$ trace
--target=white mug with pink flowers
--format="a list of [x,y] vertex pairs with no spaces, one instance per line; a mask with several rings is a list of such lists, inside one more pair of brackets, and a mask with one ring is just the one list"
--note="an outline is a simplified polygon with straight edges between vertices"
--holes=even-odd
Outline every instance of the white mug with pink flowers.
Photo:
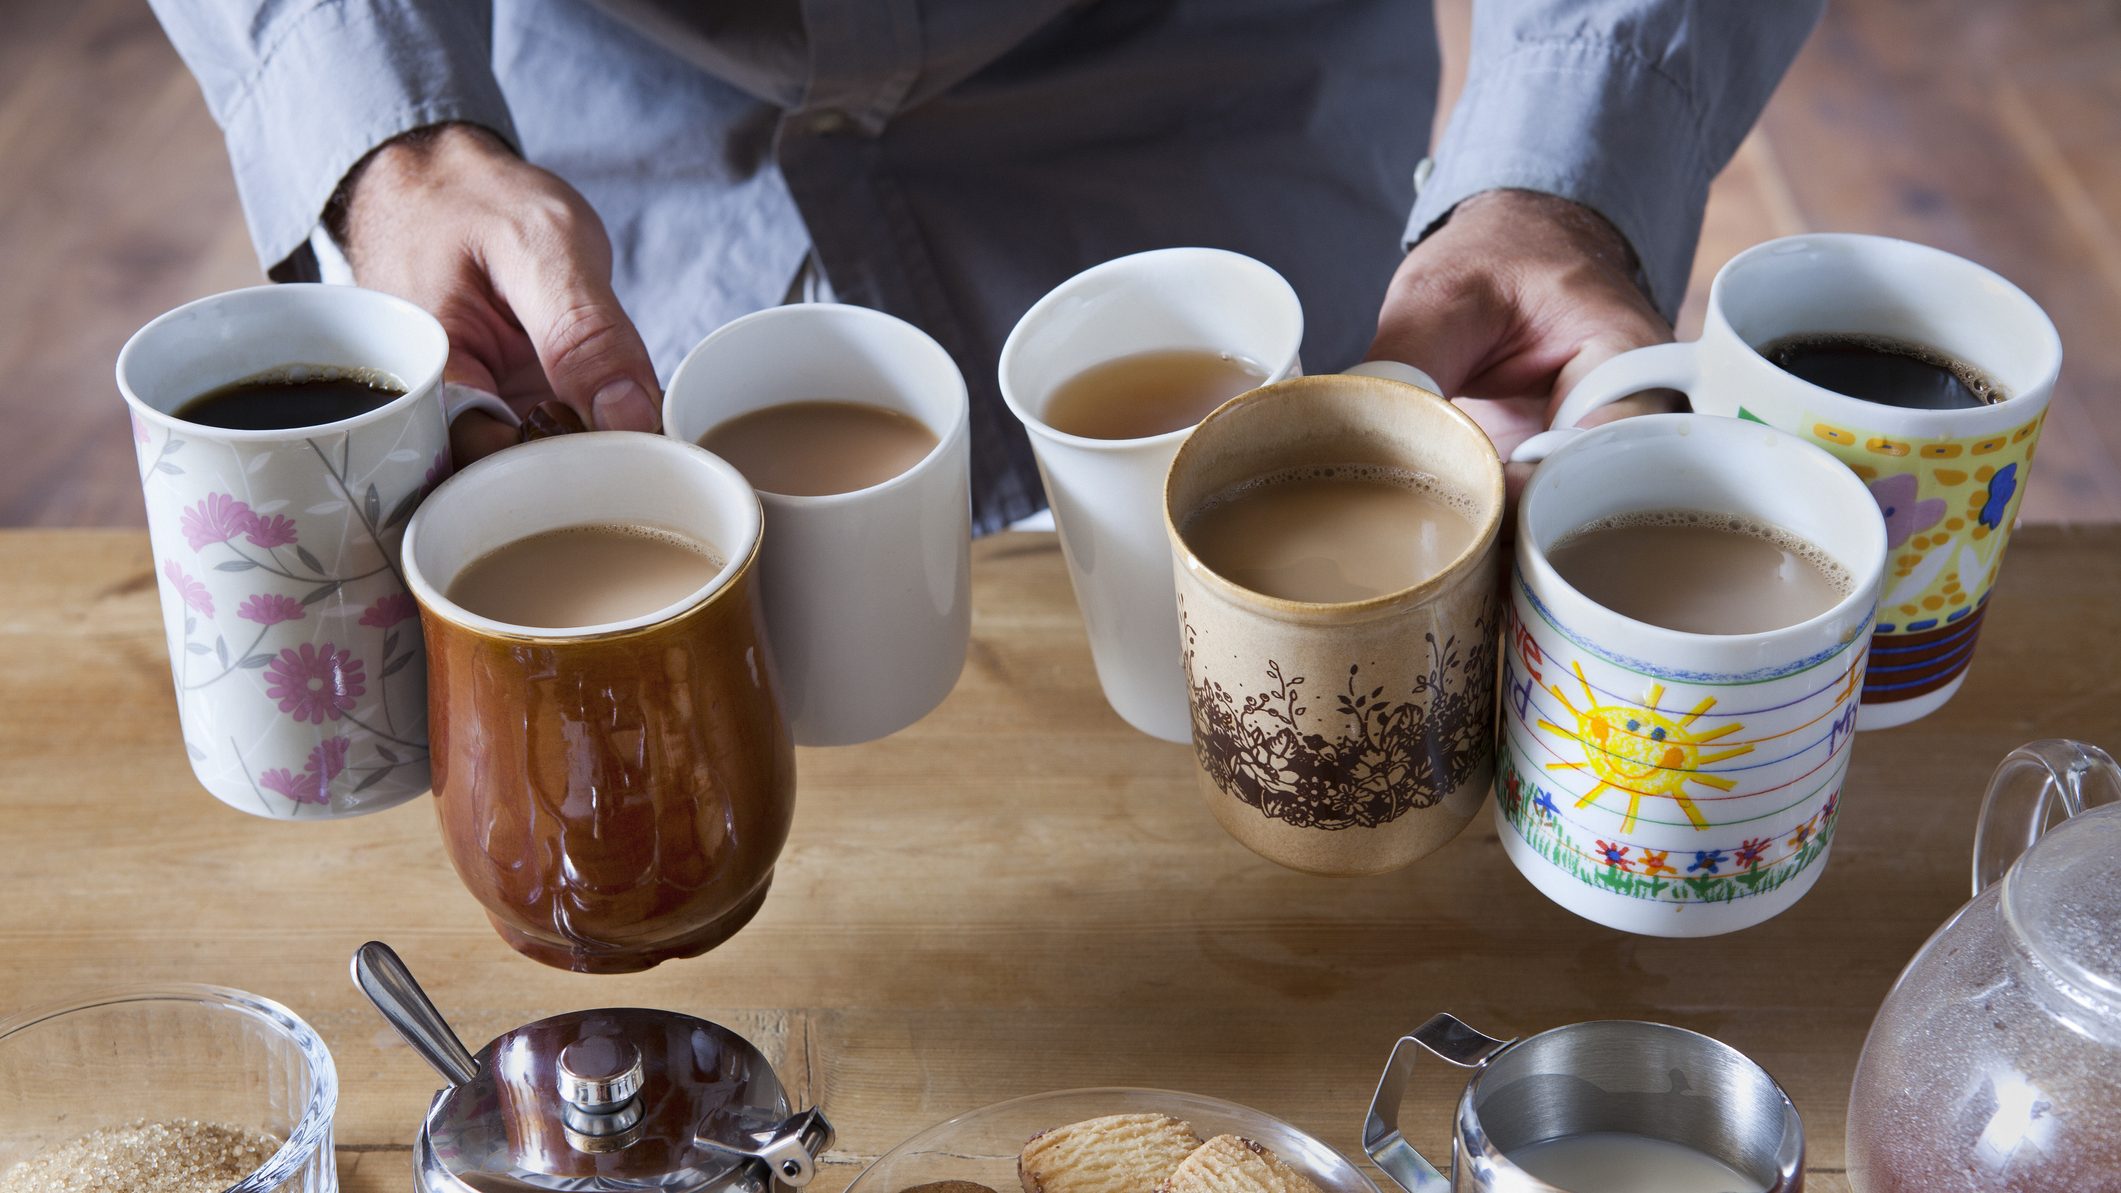
[[[137,332],[119,355],[116,378],[131,415],[184,745],[196,776],[213,795],[240,810],[273,818],[347,817],[392,806],[426,790],[429,784],[425,677],[417,609],[403,582],[399,547],[416,504],[449,472],[448,422],[474,406],[513,420],[498,398],[440,382],[448,348],[445,332],[426,311],[394,297],[346,286],[284,285],[246,289],[202,299],[165,314]],[[404,395],[343,421],[289,429],[233,430],[194,424],[173,414],[189,400],[231,383],[293,370],[359,371],[395,380]]]

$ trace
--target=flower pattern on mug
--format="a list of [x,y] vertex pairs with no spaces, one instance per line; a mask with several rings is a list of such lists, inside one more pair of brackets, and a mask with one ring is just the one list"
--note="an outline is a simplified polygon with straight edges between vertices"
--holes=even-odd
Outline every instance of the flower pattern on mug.
[[309,643],[282,650],[265,668],[267,695],[278,702],[280,711],[298,720],[320,724],[329,719],[335,720],[353,709],[356,699],[367,690],[363,663],[350,652],[327,642],[320,647]]
[[272,768],[258,774],[259,785],[297,803],[322,805],[329,802],[328,783],[320,781],[308,771],[298,775],[286,768]]
[[174,560],[165,560],[164,571],[169,583],[188,607],[201,616],[210,617],[214,616],[215,608],[211,595],[203,584],[187,575]]
[[311,751],[305,765],[305,774],[310,775],[320,785],[326,785],[344,771],[352,741],[345,736],[335,736],[322,741]]
[[386,628],[414,617],[417,611],[416,602],[410,594],[405,592],[393,592],[381,596],[364,610],[359,619],[359,625],[375,628]]
[[244,536],[251,544],[261,548],[270,549],[295,544],[297,540],[296,524],[288,517],[281,515],[264,516],[254,514]]
[[181,517],[181,530],[192,549],[198,551],[209,545],[226,541],[249,532],[256,523],[256,516],[249,505],[225,493],[213,493],[184,511]]
[[1947,503],[1943,498],[1918,499],[1919,480],[1914,473],[1898,473],[1871,483],[1869,488],[1883,515],[1886,527],[1888,548],[1898,548],[1914,535],[1927,530],[1942,520],[1947,512]]
[[280,594],[257,594],[246,599],[237,609],[236,616],[263,626],[269,626],[303,619],[306,611],[299,600]]

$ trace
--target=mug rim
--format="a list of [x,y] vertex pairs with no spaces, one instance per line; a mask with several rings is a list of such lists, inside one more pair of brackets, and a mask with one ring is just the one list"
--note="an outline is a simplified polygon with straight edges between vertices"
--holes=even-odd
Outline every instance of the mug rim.
[[[716,341],[748,325],[786,318],[823,317],[894,326],[897,332],[910,332],[924,354],[932,350],[947,368],[954,385],[953,416],[948,427],[939,432],[916,414],[911,416],[937,435],[936,445],[918,461],[885,480],[861,488],[826,494],[786,494],[751,485],[761,501],[796,509],[825,508],[871,498],[880,493],[915,483],[914,478],[932,469],[969,432],[970,402],[968,385],[954,358],[926,331],[887,312],[854,304],[835,302],[803,302],[775,305],[746,313],[710,331],[683,358],[664,388],[661,436],[697,447],[697,442],[686,441],[670,430],[673,410],[681,384],[698,359]],[[853,399],[837,400],[880,408],[879,404]],[[781,401],[758,409],[793,404]]]
[[[1846,231],[1791,234],[1761,242],[1736,254],[1715,273],[1707,305],[1707,319],[1743,349],[1748,363],[1765,368],[1841,421],[1865,426],[1888,420],[1897,433],[1913,438],[1945,438],[1983,433],[1964,424],[1975,422],[2014,425],[2020,412],[2035,418],[2049,403],[2061,369],[2062,351],[2059,334],[2046,310],[2019,286],[1984,264],[1934,246],[1891,236]],[[1859,399],[1816,384],[1780,369],[1731,324],[1725,313],[1726,289],[1733,275],[1762,258],[1774,256],[1808,244],[1822,244],[1837,251],[1861,253],[1895,252],[1923,256],[1969,271],[2030,313],[2039,337],[2043,365],[2037,378],[2000,401],[1966,409],[1932,410],[1888,406]]]
[[[340,433],[396,416],[420,401],[441,384],[450,349],[447,332],[430,312],[402,297],[354,285],[317,282],[290,282],[244,287],[195,298],[155,317],[132,334],[121,349],[115,362],[115,380],[121,396],[133,412],[169,430],[180,430],[195,437],[230,443],[276,443],[319,434]],[[431,326],[441,348],[432,365],[417,378],[396,378],[406,385],[405,393],[371,410],[330,422],[280,428],[246,429],[216,427],[183,419],[147,403],[134,389],[129,378],[135,356],[145,350],[141,345],[165,330],[165,325],[206,308],[255,300],[244,296],[290,294],[347,294],[323,299],[328,302],[354,302],[393,307]],[[239,377],[223,386],[245,380]]]
[[[1227,400],[1189,430],[1166,471],[1162,491],[1163,519],[1167,537],[1187,570],[1204,578],[1211,590],[1225,599],[1273,614],[1332,617],[1380,612],[1425,600],[1460,584],[1498,539],[1507,507],[1503,466],[1484,430],[1463,410],[1437,393],[1402,381],[1359,374],[1324,374],[1290,378],[1268,383]],[[1492,462],[1485,494],[1472,494],[1484,509],[1475,534],[1468,545],[1435,573],[1411,585],[1355,601],[1335,602],[1300,601],[1263,593],[1232,581],[1200,560],[1181,534],[1173,509],[1173,479],[1190,452],[1197,450],[1191,432],[1248,405],[1285,396],[1292,390],[1346,387],[1351,381],[1402,388],[1419,401],[1436,406],[1490,448],[1486,458]],[[1393,400],[1402,400],[1402,395],[1386,390]]]
[[1024,330],[1079,286],[1106,275],[1140,267],[1147,258],[1190,257],[1233,259],[1243,268],[1259,270],[1279,284],[1275,297],[1285,298],[1294,316],[1295,337],[1286,359],[1276,365],[1265,362],[1269,372],[1258,388],[1296,378],[1304,329],[1301,300],[1285,277],[1266,263],[1243,253],[1215,247],[1180,245],[1145,250],[1116,257],[1081,270],[1050,289],[1024,312],[1012,327],[997,358],[996,383],[1006,408],[1028,432],[1070,447],[1107,454],[1167,446],[1180,442],[1215,412],[1188,426],[1150,436],[1122,439],[1081,436],[1056,429],[1018,400],[1008,379],[1012,363],[1023,352]]
[[[1518,496],[1516,553],[1521,573],[1520,582],[1533,592],[1559,590],[1630,631],[1676,646],[1745,645],[1798,637],[1861,614],[1852,642],[1867,637],[1875,620],[1875,605],[1887,555],[1883,518],[1860,477],[1825,450],[1803,437],[1765,424],[1726,416],[1691,413],[1666,413],[1617,419],[1583,431],[1542,460]],[[1551,462],[1605,449],[1605,444],[1646,438],[1673,439],[1682,433],[1664,431],[1684,425],[1701,429],[1701,433],[1723,436],[1746,433],[1732,428],[1756,427],[1762,433],[1780,437],[1814,468],[1826,470],[1830,483],[1854,486],[1861,498],[1860,509],[1875,516],[1862,522],[1865,538],[1875,540],[1877,551],[1869,561],[1852,568],[1848,591],[1831,606],[1804,620],[1771,629],[1735,634],[1718,634],[1676,629],[1633,618],[1596,601],[1565,579],[1549,560],[1547,547],[1536,542],[1530,524],[1536,497],[1548,481]],[[1867,601],[1873,608],[1861,613],[1858,605]],[[1845,567],[1853,562],[1834,555]],[[1731,513],[1723,510],[1702,510],[1708,513]],[[1580,522],[1569,534],[1584,529]]]
[[[709,604],[733,587],[755,562],[763,535],[763,512],[756,492],[732,464],[697,446],[656,432],[599,431],[551,437],[502,449],[456,472],[428,495],[407,524],[399,552],[406,585],[424,611],[483,638],[520,643],[571,644],[602,642],[653,632]],[[673,451],[712,473],[720,484],[737,486],[750,500],[742,515],[744,547],[727,555],[722,566],[702,586],[660,608],[628,619],[569,628],[538,627],[500,621],[473,613],[441,592],[420,568],[415,551],[422,520],[443,492],[467,477],[476,477],[511,458],[527,464],[535,455],[598,450],[631,444],[645,451]],[[520,539],[498,542],[474,559]],[[553,531],[590,523],[567,523],[546,528]]]

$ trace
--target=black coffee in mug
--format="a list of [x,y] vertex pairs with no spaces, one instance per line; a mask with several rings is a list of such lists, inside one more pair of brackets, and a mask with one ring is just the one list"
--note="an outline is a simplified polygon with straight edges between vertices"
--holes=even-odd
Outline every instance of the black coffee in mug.
[[301,367],[283,369],[224,385],[186,401],[171,413],[180,420],[208,427],[238,430],[281,430],[329,424],[367,413],[403,396],[406,390],[396,379],[377,370]]
[[1906,409],[1945,410],[1974,408],[2002,401],[2008,396],[1985,372],[1951,354],[1917,342],[1870,334],[1822,332],[1783,336],[1760,349],[1763,356],[1784,371],[1810,383],[1859,400]]

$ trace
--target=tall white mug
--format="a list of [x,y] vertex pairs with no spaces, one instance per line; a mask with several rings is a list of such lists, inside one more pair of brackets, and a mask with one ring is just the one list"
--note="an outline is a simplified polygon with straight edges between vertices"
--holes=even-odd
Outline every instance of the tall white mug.
[[1044,421],[1045,407],[1057,387],[1087,369],[1120,357],[1161,350],[1196,349],[1241,355],[1265,367],[1263,384],[1297,374],[1304,319],[1296,293],[1274,269],[1241,254],[1209,248],[1169,248],[1122,257],[1088,269],[1063,283],[1030,308],[1006,339],[999,361],[1000,394],[1029,433],[1105,697],[1118,716],[1150,736],[1179,743],[1191,739],[1191,713],[1183,668],[1173,571],[1163,527],[1163,486],[1174,456],[1191,427],[1151,437],[1115,441],[1059,432]]
[[681,363],[666,389],[663,419],[666,434],[693,443],[730,418],[776,405],[817,400],[860,402],[897,411],[923,423],[939,442],[921,461],[889,480],[851,492],[806,497],[757,490],[765,515],[761,562],[768,637],[781,680],[784,703],[797,744],[823,746],[859,743],[895,733],[931,711],[954,687],[967,653],[970,624],[969,408],[965,381],[946,351],[924,332],[888,314],[852,305],[813,303],[770,308],[739,318],[709,334]]
[[[420,627],[399,559],[399,544],[416,506],[450,472],[447,423],[462,411],[477,407],[513,423],[515,416],[495,397],[441,382],[448,338],[435,318],[403,299],[349,286],[297,284],[245,289],[197,300],[155,319],[133,336],[117,358],[117,382],[131,415],[184,744],[197,778],[214,796],[243,811],[274,818],[328,818],[374,811],[408,800],[429,787],[427,703]],[[404,395],[357,416],[318,426],[243,431],[199,425],[177,415],[188,400],[233,382],[309,368],[380,371],[404,386]]]
[[[1807,438],[1839,459],[1864,481],[1885,518],[1890,552],[1858,727],[1885,728],[1910,722],[1944,705],[1962,684],[2018,509],[2061,360],[2060,341],[2050,320],[2025,292],[1978,264],[1927,246],[1874,235],[1809,234],[1768,241],[1735,257],[1716,275],[1700,340],[1638,349],[1616,357],[1589,373],[1565,399],[1554,425],[1567,428],[1598,407],[1646,388],[1675,388],[1688,393],[1695,411],[1749,419]],[[1927,345],[1974,365],[2000,384],[2006,400],[1968,410],[1906,409],[1866,402],[1812,384],[1773,365],[1760,350],[1783,336],[1820,332],[1880,335]]]

